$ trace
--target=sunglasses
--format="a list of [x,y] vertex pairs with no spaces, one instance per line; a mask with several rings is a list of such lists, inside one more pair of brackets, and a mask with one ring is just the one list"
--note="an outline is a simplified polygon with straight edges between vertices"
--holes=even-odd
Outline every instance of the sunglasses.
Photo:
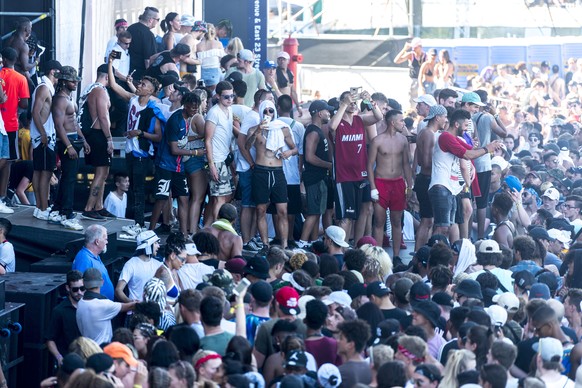
[[229,95],[222,95],[220,96],[224,99],[233,99],[235,98],[235,94],[231,94]]
[[79,286],[81,287],[71,287],[71,291],[75,293],[81,291],[81,292],[85,292],[86,290],[87,289],[83,286]]
[[272,114],[274,113],[274,109],[272,108],[268,108],[264,110],[263,113],[264,114]]

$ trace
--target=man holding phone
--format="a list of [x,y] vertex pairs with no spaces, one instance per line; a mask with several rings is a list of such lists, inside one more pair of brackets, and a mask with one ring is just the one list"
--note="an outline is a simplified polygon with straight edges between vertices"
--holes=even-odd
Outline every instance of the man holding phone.
[[[130,31],[123,31],[118,34],[118,38],[117,42],[113,47],[111,51],[113,60],[112,65],[114,69],[114,73],[115,77],[121,80],[125,81],[130,73],[130,59],[129,48],[132,41],[132,37]],[[109,59],[109,53],[107,53],[106,58]]]
[[353,235],[355,242],[363,236],[366,220],[369,214],[370,188],[368,180],[367,165],[368,158],[366,144],[375,137],[375,124],[383,119],[382,113],[375,102],[371,102],[373,115],[358,116],[357,99],[370,100],[370,96],[367,91],[357,94],[347,91],[341,94],[339,108],[337,112],[329,122],[330,137],[335,142],[334,170],[336,185],[336,219],[341,220],[339,225],[345,230],[348,240],[352,235],[352,226],[354,219],[356,223]]

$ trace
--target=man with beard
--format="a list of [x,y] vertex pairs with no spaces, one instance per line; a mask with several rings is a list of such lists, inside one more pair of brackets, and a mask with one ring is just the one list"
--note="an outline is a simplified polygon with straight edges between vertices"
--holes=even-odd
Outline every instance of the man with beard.
[[61,162],[61,178],[55,203],[49,216],[49,223],[62,224],[66,229],[82,230],[83,228],[76,219],[76,215],[73,211],[74,195],[74,189],[78,171],[79,153],[82,147],[86,155],[91,152],[89,144],[85,140],[76,119],[77,107],[72,98],[72,93],[76,90],[81,78],[77,76],[77,71],[69,66],[63,66],[57,77],[58,81],[55,94],[53,98],[51,111],[57,135],[57,153]]
[[371,197],[374,204],[374,224],[373,235],[376,241],[382,241],[386,222],[386,210],[390,207],[390,220],[392,228],[392,236],[395,262],[399,254],[402,235],[402,213],[406,206],[406,201],[412,192],[412,172],[409,158],[408,141],[401,133],[404,127],[404,120],[402,112],[398,110],[390,110],[385,117],[387,128],[386,132],[374,138],[371,143],[369,150],[367,169],[371,190]]
[[298,244],[300,248],[306,247],[314,228],[318,226],[320,217],[325,213],[327,205],[327,195],[328,181],[330,178],[332,166],[331,157],[329,151],[327,124],[330,118],[330,111],[334,109],[323,100],[316,100],[308,107],[312,118],[311,123],[306,129],[304,137],[304,170],[302,174],[302,179],[306,193],[306,204],[305,219],[302,230],[301,239]]
[[[473,160],[488,153],[492,154],[496,149],[501,147],[501,143],[497,141],[491,142],[487,146],[474,150],[467,144],[456,137],[461,136],[466,129],[471,118],[469,113],[464,110],[458,110],[453,113],[447,130],[435,134],[435,144],[433,154],[433,164],[429,194],[434,214],[435,234],[441,234],[448,236],[450,226],[454,221],[456,206],[456,195],[463,190],[468,190],[468,183],[462,186],[458,185],[460,168],[459,159]],[[441,104],[432,107],[427,118],[428,120],[440,115],[445,121],[447,112]],[[465,182],[470,182],[469,176],[465,176]]]
[[76,311],[78,301],[83,297],[85,290],[83,283],[83,275],[80,271],[72,270],[67,273],[66,280],[66,285],[67,297],[58,305],[54,309],[52,314],[46,339],[46,344],[49,351],[55,358],[60,366],[63,359],[63,354],[67,354],[70,343],[74,341],[80,334],[76,320]]

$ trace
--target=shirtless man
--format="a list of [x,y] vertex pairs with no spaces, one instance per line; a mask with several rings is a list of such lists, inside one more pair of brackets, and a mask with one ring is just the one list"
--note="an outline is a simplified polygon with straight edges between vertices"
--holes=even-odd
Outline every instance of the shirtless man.
[[52,101],[51,111],[57,135],[57,151],[61,164],[62,173],[56,200],[49,218],[48,222],[62,225],[66,228],[76,230],[82,230],[83,228],[76,219],[76,215],[73,211],[74,195],[74,186],[77,178],[79,153],[82,146],[86,155],[91,152],[89,144],[85,140],[76,119],[77,107],[72,97],[72,93],[77,89],[77,85],[81,80],[75,69],[69,66],[63,66],[57,76],[58,80],[55,94]]
[[390,110],[384,118],[387,125],[386,131],[372,140],[369,149],[367,169],[371,190],[371,197],[374,204],[374,218],[373,237],[378,241],[382,241],[386,222],[386,209],[390,207],[390,220],[392,227],[392,233],[394,257],[399,257],[400,246],[402,235],[402,213],[406,206],[406,201],[412,192],[412,172],[410,162],[407,139],[401,133],[405,125],[402,112],[397,110]]
[[56,76],[63,66],[57,61],[49,61],[45,67],[45,74],[42,78],[42,82],[37,86],[32,95],[32,119],[30,132],[33,149],[33,165],[34,171],[32,181],[36,202],[36,206],[32,216],[41,220],[47,220],[50,212],[48,209],[48,201],[50,180],[56,165],[56,155],[55,151],[56,139],[56,134],[51,111],[52,98],[55,92],[55,87],[58,81]]
[[420,222],[416,236],[415,250],[417,250],[428,242],[429,237],[433,224],[433,212],[432,207],[428,193],[428,189],[431,181],[432,167],[432,158],[434,146],[434,140],[436,132],[444,129],[446,122],[445,120],[441,120],[439,116],[435,116],[428,121],[428,125],[420,131],[417,137],[416,152],[416,158],[420,171],[416,176],[414,185],[414,189],[419,205]]
[[[283,160],[298,154],[289,126],[277,118],[274,102],[265,99],[259,106],[260,123],[249,131],[245,146],[248,151],[254,145],[256,149],[256,158],[252,178],[252,195],[257,210],[257,224],[263,245],[261,252],[268,250],[269,246],[266,212],[269,203],[275,203],[278,219],[278,225],[276,225],[277,236],[280,240],[282,248],[287,248],[288,227],[287,208],[287,182],[283,170]],[[285,144],[290,148],[283,152],[281,150]]]
[[[191,54],[196,52],[196,46],[206,31],[206,24],[202,24],[201,22],[196,22],[193,16],[184,14],[181,17],[181,28],[180,32],[183,36],[179,43],[189,45]],[[180,77],[182,77],[188,73],[196,73],[196,65],[200,64],[200,60],[199,60],[192,54],[180,62]]]
[[237,219],[237,212],[236,207],[229,203],[222,205],[218,214],[218,218],[211,226],[207,227],[202,230],[212,234],[217,238],[220,243],[220,249],[218,257],[219,260],[227,261],[237,256],[242,256],[242,239],[236,232],[233,226]]
[[95,167],[95,175],[90,187],[90,194],[81,217],[91,220],[98,221],[117,218],[103,207],[103,200],[105,185],[111,163],[111,156],[113,152],[113,145],[110,127],[109,109],[111,105],[109,95],[106,88],[108,81],[108,65],[101,65],[97,70],[97,80],[86,89],[80,100],[81,112],[81,124],[84,135],[93,152],[85,156],[85,163]]
[[21,17],[16,20],[15,25],[15,31],[9,39],[8,38],[7,46],[14,48],[18,54],[18,58],[15,64],[15,70],[24,75],[28,80],[30,85],[31,81],[30,71],[38,65],[38,59],[31,63],[29,60],[29,47],[27,43],[32,31],[32,23],[27,17]]

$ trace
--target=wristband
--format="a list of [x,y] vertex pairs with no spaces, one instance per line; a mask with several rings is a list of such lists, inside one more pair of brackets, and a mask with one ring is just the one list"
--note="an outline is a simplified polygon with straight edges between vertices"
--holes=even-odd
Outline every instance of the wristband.
[[69,144],[69,146],[68,144],[66,148],[68,149],[73,147],[72,144]]

